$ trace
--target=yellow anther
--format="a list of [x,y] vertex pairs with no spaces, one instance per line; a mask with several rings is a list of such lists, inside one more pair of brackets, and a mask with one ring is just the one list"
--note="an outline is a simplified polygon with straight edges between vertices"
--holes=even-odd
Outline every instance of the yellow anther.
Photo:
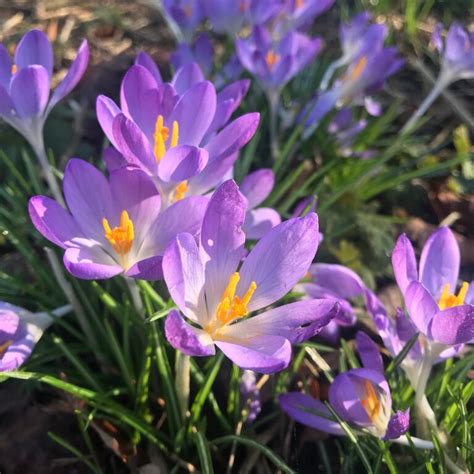
[[0,345],[0,358],[3,358],[8,348],[12,345],[13,341],[14,340],[7,340],[7,341]]
[[[156,120],[154,136],[154,153],[155,157],[158,162],[162,159],[166,152],[166,143],[169,138],[169,128],[164,125],[164,119],[162,115],[159,115]],[[178,145],[179,135],[179,125],[177,121],[174,121],[172,127],[172,131],[170,143],[170,149]]]
[[11,68],[11,74],[14,75],[17,71],[17,65],[15,64],[13,64]]
[[469,284],[467,282],[463,282],[460,290],[457,295],[450,293],[450,283],[444,284],[441,296],[438,303],[439,308],[442,310],[450,308],[461,305],[463,305],[469,288]]
[[216,316],[221,325],[227,325],[236,319],[240,319],[248,314],[247,306],[251,299],[257,287],[255,282],[251,283],[247,291],[242,298],[234,295],[240,278],[239,272],[235,272],[230,276],[228,284],[224,292],[216,311]]
[[295,0],[295,9],[297,10],[301,8],[304,4],[304,0]]
[[274,67],[279,60],[280,58],[280,56],[272,51],[271,49],[270,51],[268,51],[265,57],[265,60],[270,70],[273,70]]
[[364,409],[372,422],[374,422],[380,413],[381,408],[381,404],[378,396],[372,384],[373,383],[366,379],[364,381],[364,385],[366,396],[367,398],[361,399],[361,403]]
[[367,64],[367,57],[363,54],[358,60],[351,73],[351,79],[354,80],[358,79],[364,70]]
[[134,238],[134,228],[133,223],[126,210],[123,210],[120,217],[120,223],[118,227],[111,228],[108,221],[105,217],[102,220],[105,236],[110,243],[114,250],[122,259],[131,249]]
[[185,196],[188,190],[188,182],[189,181],[185,180],[178,184],[179,185],[175,188],[174,197],[174,202],[182,200]]

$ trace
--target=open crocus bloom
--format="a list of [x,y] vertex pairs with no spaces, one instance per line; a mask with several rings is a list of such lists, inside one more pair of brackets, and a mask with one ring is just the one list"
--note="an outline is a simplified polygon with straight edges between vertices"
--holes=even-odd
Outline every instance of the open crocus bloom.
[[[392,402],[389,386],[384,376],[382,359],[376,346],[365,333],[358,332],[356,338],[357,348],[364,367],[350,370],[337,376],[332,383],[329,390],[329,403],[343,421],[347,422],[356,431],[365,431],[377,437],[387,439],[396,439],[406,432],[409,426],[409,416],[408,412],[397,411],[395,415],[391,416]],[[303,424],[332,434],[341,435],[346,434],[326,406],[320,401],[299,392],[292,392],[279,396],[279,402],[281,407],[290,417]]]
[[74,276],[85,279],[105,279],[122,273],[130,277],[154,280],[162,277],[161,262],[163,253],[170,240],[183,230],[194,235],[198,233],[208,198],[194,196],[180,201],[160,213],[160,196],[150,178],[142,170],[124,167],[112,172],[108,180],[93,165],[78,159],[71,159],[66,167],[63,184],[64,194],[69,211],[50,198],[43,196],[36,196],[30,199],[29,211],[33,224],[44,237],[64,249],[64,265]]
[[442,34],[442,25],[438,25],[433,32],[432,40],[437,49],[442,56],[441,71],[439,78],[440,83],[445,87],[451,83],[461,79],[465,79],[474,78],[474,33],[464,30],[462,26],[454,22],[450,27],[445,41],[443,43]]
[[339,337],[340,327],[351,326],[355,324],[356,320],[356,316],[352,307],[350,300],[363,294],[365,286],[359,276],[349,268],[336,264],[317,263],[311,265],[309,272],[312,282],[297,284],[296,291],[301,291],[306,294],[309,298],[320,298],[331,299],[339,303],[340,309],[336,317],[321,331],[320,336],[332,342],[337,342]]
[[261,169],[247,175],[243,180],[240,186],[240,192],[244,195],[247,200],[247,210],[243,228],[248,239],[258,239],[262,237],[272,228],[280,223],[281,219],[278,213],[274,209],[262,207],[257,208],[270,194],[274,185],[274,175],[272,169]]
[[50,98],[51,80],[54,62],[52,46],[45,34],[37,30],[31,30],[23,36],[16,48],[13,62],[5,46],[0,44],[0,117],[17,130],[34,146],[41,140],[43,125],[52,108],[76,86],[87,68],[89,56],[87,41],[83,41],[78,51],[77,55],[64,79],[59,84]]
[[422,250],[418,269],[413,247],[406,235],[400,235],[392,254],[392,263],[397,283],[404,297],[407,310],[412,322],[429,343],[437,345],[439,351],[446,349],[446,346],[472,342],[474,338],[474,296],[473,285],[464,282],[456,294],[460,263],[460,252],[458,244],[452,232],[446,227],[441,227],[430,236]]
[[234,363],[242,368],[264,373],[271,373],[284,369],[289,364],[291,357],[291,344],[302,341],[318,333],[336,314],[339,305],[332,300],[309,300],[284,305],[247,318],[249,314],[269,306],[288,293],[307,270],[315,254],[318,244],[318,217],[313,213],[303,218],[291,219],[273,228],[262,238],[241,263],[245,250],[245,235],[241,228],[245,218],[246,201],[233,181],[229,180],[221,185],[211,199],[203,220],[200,247],[189,234],[179,234],[165,252],[163,263],[164,278],[174,302],[191,323],[187,323],[177,311],[172,311],[167,318],[165,325],[166,336],[171,345],[188,355],[199,356],[215,355],[215,346],[219,347]]
[[273,38],[271,32],[262,26],[258,26],[253,29],[251,36],[246,39],[237,39],[236,44],[237,54],[243,66],[254,75],[266,90],[277,91],[282,88],[307,65],[316,57],[321,48],[321,40],[317,38],[313,39],[301,33],[291,31],[282,38],[277,40]]
[[204,18],[204,13],[200,0],[164,0],[163,5],[166,11],[180,28],[186,39],[190,41],[200,23]]
[[[31,354],[34,347],[41,337],[44,331],[49,327],[53,320],[50,316],[45,313],[40,313],[34,314],[22,308],[0,301],[0,372],[15,370],[19,368],[28,358]],[[57,316],[61,316],[70,310],[70,307],[64,307],[52,312]]]
[[259,121],[259,113],[245,114],[228,124],[229,120],[248,90],[249,82],[245,80],[233,83],[217,94],[213,84],[205,80],[198,64],[187,65],[177,71],[171,83],[163,83],[157,67],[147,55],[141,53],[122,81],[121,92],[121,110],[110,98],[99,96],[97,102],[97,116],[103,131],[118,152],[109,156],[107,163],[109,170],[128,165],[137,167],[153,178],[162,198],[162,206],[165,208],[187,196],[204,194],[217,185],[236,160],[238,152],[253,136]]

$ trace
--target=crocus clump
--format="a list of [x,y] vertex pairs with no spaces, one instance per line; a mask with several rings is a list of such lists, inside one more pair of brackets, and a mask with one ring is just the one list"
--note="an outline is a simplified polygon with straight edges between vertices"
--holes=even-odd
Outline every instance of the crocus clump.
[[262,237],[272,228],[280,223],[281,219],[277,211],[271,208],[263,207],[258,207],[270,194],[273,188],[275,178],[272,169],[261,169],[246,176],[240,185],[240,192],[244,195],[247,200],[247,208],[245,220],[243,225],[243,229],[248,239],[258,239]]
[[246,212],[246,200],[233,181],[229,180],[221,185],[211,199],[203,219],[199,247],[190,234],[179,234],[165,252],[163,263],[164,278],[174,302],[190,322],[185,321],[178,311],[171,311],[165,322],[166,337],[172,346],[191,356],[210,356],[215,354],[216,346],[239,367],[262,373],[272,373],[286,368],[291,358],[291,344],[302,341],[318,333],[337,314],[338,306],[333,300],[317,299],[296,302],[268,310],[252,317],[246,317],[274,303],[288,293],[308,269],[318,247],[318,220],[314,212],[303,218],[291,219],[271,229],[241,262],[245,252],[245,235],[242,228]]
[[218,94],[211,82],[204,80],[204,75],[197,64],[187,65],[177,71],[171,83],[163,83],[157,67],[149,57],[142,53],[124,77],[121,88],[121,109],[106,96],[99,96],[97,103],[97,116],[102,128],[117,152],[109,155],[108,166],[110,170],[126,165],[137,167],[152,178],[161,195],[163,208],[188,196],[205,194],[218,184],[230,169],[237,158],[239,150],[252,138],[259,121],[259,113],[248,113],[228,123],[231,116],[248,90],[249,82],[244,80],[229,85]]
[[[352,369],[337,376],[332,383],[329,390],[329,403],[341,419],[347,423],[357,432],[366,432],[383,439],[397,439],[409,429],[409,412],[398,411],[395,415],[391,416],[392,404],[390,389],[384,375],[382,359],[377,347],[365,333],[358,332],[356,338],[357,348],[364,367]],[[279,402],[281,407],[290,417],[303,424],[331,434],[344,435],[344,430],[324,403],[300,392],[292,392],[279,396]]]
[[106,279],[122,273],[129,277],[156,280],[162,277],[161,263],[163,252],[170,241],[180,232],[188,232],[195,237],[198,233],[208,198],[197,196],[183,199],[161,212],[161,198],[152,180],[141,170],[129,167],[122,167],[111,173],[108,180],[96,167],[82,160],[73,159],[68,162],[64,175],[63,188],[68,210],[53,200],[45,196],[32,197],[29,204],[29,213],[35,227],[44,237],[65,250],[64,263],[69,272],[78,278],[89,279]]
[[31,30],[24,35],[16,47],[13,61],[4,45],[0,44],[0,117],[25,137],[36,151],[43,148],[43,126],[49,114],[57,103],[73,90],[83,75],[88,65],[89,53],[88,43],[84,40],[79,48],[77,55],[66,75],[56,87],[52,95],[50,93],[54,62],[52,46],[45,34],[37,30]]

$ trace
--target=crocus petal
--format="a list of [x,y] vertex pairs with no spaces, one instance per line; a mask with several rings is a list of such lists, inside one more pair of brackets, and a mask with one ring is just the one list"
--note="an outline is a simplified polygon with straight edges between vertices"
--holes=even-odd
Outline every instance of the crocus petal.
[[83,233],[69,212],[55,201],[48,197],[44,196],[35,196],[30,199],[28,208],[30,217],[34,226],[44,237],[60,247],[65,248],[69,246],[74,246],[73,241],[74,238],[83,237]]
[[158,171],[158,175],[160,179],[166,182],[172,181],[179,182],[189,179],[202,171],[206,165],[209,157],[207,150],[198,147],[187,145],[179,145],[166,152],[159,164]]
[[356,297],[360,295],[365,287],[364,283],[356,273],[345,266],[334,264],[319,263],[311,265],[310,270],[313,282],[331,291],[340,298],[347,299]]
[[15,107],[11,98],[7,91],[7,89],[0,84],[0,116],[5,120],[9,121],[15,118],[16,113]]
[[394,439],[398,438],[402,435],[407,432],[409,428],[410,418],[410,408],[405,411],[398,410],[395,415],[390,418],[387,429],[384,439]]
[[41,66],[33,65],[21,69],[12,77],[10,93],[17,112],[20,117],[25,119],[41,116],[45,109],[49,97],[50,89],[50,79],[45,68]]
[[140,52],[136,57],[135,64],[139,65],[146,68],[153,76],[155,80],[157,85],[163,83],[159,69],[154,61],[148,54],[144,52]]
[[120,168],[124,167],[128,165],[128,163],[122,155],[115,148],[111,147],[106,147],[103,151],[102,157],[105,163],[108,172],[111,173],[116,170]]
[[103,217],[114,215],[114,207],[112,203],[112,197],[109,184],[104,176],[100,171],[88,162],[78,159],[70,159],[65,170],[63,184],[65,199],[71,213],[77,223],[85,236],[95,239],[99,242],[105,241],[104,230],[102,224]]
[[175,349],[179,350],[185,354],[192,356],[210,356],[215,354],[215,348],[212,340],[207,333],[186,323],[177,311],[171,311],[165,322],[165,334],[168,341]]
[[[214,314],[218,304],[221,299],[230,277],[236,270],[243,255],[245,239],[245,235],[241,228],[245,218],[246,201],[239,191],[234,181],[230,180],[222,184],[215,192],[210,201],[202,223],[201,236],[201,245],[209,260],[205,263],[206,286],[206,296],[209,314]],[[244,291],[238,294],[243,295],[250,284],[250,281]]]
[[49,103],[48,108],[50,110],[61,100],[73,90],[81,79],[87,68],[89,60],[89,47],[87,41],[83,40],[78,50],[76,57],[72,63],[66,75],[56,88]]
[[113,128],[113,122],[116,116],[120,114],[121,112],[120,108],[109,98],[103,95],[98,95],[96,102],[96,112],[97,118],[102,129],[105,134],[114,147],[118,147],[114,137]]
[[344,431],[336,420],[334,420],[332,415],[328,408],[320,401],[309,396],[298,392],[291,392],[279,396],[278,400],[281,408],[288,416],[298,422],[315,429],[328,433],[336,435],[343,435]]
[[39,65],[43,67],[50,78],[52,76],[53,66],[53,52],[51,44],[45,34],[38,30],[31,30],[24,35],[18,44],[15,51],[15,63],[19,70],[34,65]]
[[257,208],[247,212],[244,224],[243,225],[243,229],[248,239],[254,239],[256,240],[261,238],[273,228],[281,223],[281,218],[277,211],[271,208]]
[[398,285],[402,293],[405,293],[408,286],[411,281],[418,280],[418,274],[415,253],[412,244],[405,234],[400,235],[391,255],[393,271]]
[[204,297],[204,268],[201,261],[198,248],[195,239],[189,234],[181,233],[175,238],[166,249],[163,259],[163,271],[166,284],[173,300],[181,311],[189,318],[196,322],[205,324],[206,317],[201,322],[199,316],[206,313],[206,307]]
[[248,306],[248,311],[254,311],[267,306],[271,304],[288,293],[308,269],[315,255],[319,242],[318,219],[316,214],[312,213],[302,218],[294,218],[286,221],[270,230],[257,244],[246,258],[241,268],[240,275],[241,277],[237,289],[237,294],[243,295],[253,281],[258,285]]
[[154,256],[139,261],[136,263],[126,271],[125,275],[132,278],[138,279],[142,279],[150,281],[154,281],[163,279],[162,262],[163,256]]
[[179,95],[183,94],[194,85],[205,81],[204,76],[198,64],[196,63],[190,63],[192,64],[187,64],[180,68],[175,74],[172,81],[172,84],[174,88]]
[[384,370],[382,358],[380,352],[375,344],[369,336],[362,331],[358,331],[356,335],[356,340],[357,350],[362,361],[364,368],[374,370],[379,372],[383,374]]
[[287,339],[292,343],[300,343],[314,336],[333,319],[337,313],[339,308],[338,303],[333,300],[316,299],[295,302],[275,308],[253,317],[241,321],[221,329],[220,333],[226,337],[237,338],[243,335],[246,337],[254,337],[265,334],[282,336]]
[[248,199],[248,208],[253,209],[265,200],[271,192],[274,186],[275,179],[273,171],[270,169],[261,169],[252,173],[251,173],[245,177],[240,185],[240,191]]
[[265,335],[251,338],[242,338],[231,341],[214,340],[215,343],[229,359],[241,368],[255,371],[261,373],[272,373],[280,371],[287,367],[291,359],[292,350],[290,341],[284,337],[278,336]]
[[405,294],[405,303],[409,316],[419,331],[426,335],[429,324],[434,315],[439,312],[439,308],[429,291],[419,282],[414,281],[410,283]]
[[449,345],[468,343],[474,342],[474,305],[460,305],[435,313],[428,327],[428,333],[430,338],[439,343]]
[[21,329],[21,334],[17,334],[17,338],[9,347],[6,351],[0,362],[0,372],[15,370],[19,368],[24,364],[31,354],[35,345],[34,337],[24,327]]
[[440,298],[444,284],[449,284],[452,292],[456,286],[459,272],[460,260],[460,253],[459,246],[451,230],[446,227],[442,227],[429,237],[423,248],[420,259],[420,281],[428,291],[430,291],[434,298]]
[[10,81],[12,73],[12,61],[10,55],[8,51],[3,44],[0,44],[0,85],[6,89],[10,88],[9,87]]
[[107,255],[105,251],[98,247],[92,248],[68,248],[65,253],[63,261],[66,268],[72,275],[78,278],[89,280],[110,278],[123,272],[123,268],[115,263],[111,257]]
[[170,126],[175,120],[179,125],[179,135],[180,143],[191,145],[199,145],[210,125],[214,116],[216,108],[216,92],[212,83],[206,81],[201,83],[194,85],[184,93],[176,105],[169,119]]

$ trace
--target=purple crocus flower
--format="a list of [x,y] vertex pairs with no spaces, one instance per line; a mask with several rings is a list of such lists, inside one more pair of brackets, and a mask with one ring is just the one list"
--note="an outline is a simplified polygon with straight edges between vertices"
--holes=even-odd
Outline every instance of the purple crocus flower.
[[240,186],[240,192],[244,195],[247,200],[247,210],[243,229],[248,239],[259,239],[265,235],[270,229],[281,223],[281,219],[278,213],[274,209],[265,207],[256,207],[260,204],[269,196],[273,188],[275,179],[272,169],[261,169],[246,176],[243,180]]
[[247,412],[246,423],[251,424],[257,417],[261,410],[260,391],[257,386],[256,381],[256,376],[255,372],[248,370],[244,370],[240,382],[240,392],[244,407]]
[[236,40],[236,48],[237,54],[243,66],[256,77],[266,91],[278,91],[316,57],[320,50],[322,42],[320,38],[311,38],[301,33],[292,31],[277,39],[272,37],[271,32],[264,27],[256,26],[249,38]]
[[[19,368],[30,356],[34,347],[41,337],[43,333],[51,324],[53,320],[47,313],[32,313],[22,308],[0,301],[0,372],[15,370]],[[57,317],[62,316],[72,309],[69,305],[51,312]]]
[[106,279],[122,273],[129,277],[153,280],[162,278],[161,259],[166,246],[181,231],[197,236],[208,199],[196,196],[181,200],[162,212],[160,195],[150,178],[141,170],[129,167],[123,167],[111,173],[108,180],[93,165],[78,159],[71,159],[66,167],[63,184],[64,195],[69,211],[55,201],[45,196],[36,196],[30,199],[29,208],[30,217],[37,230],[47,239],[64,249],[64,263],[69,272],[78,278],[89,279]]
[[[397,439],[409,429],[409,412],[398,411],[395,415],[391,416],[392,403],[390,389],[384,375],[382,359],[377,347],[365,333],[357,332],[356,341],[358,351],[363,364],[363,368],[352,369],[337,376],[332,383],[329,390],[329,403],[343,421],[347,422],[355,431],[366,432],[383,439]],[[297,392],[292,392],[279,396],[280,407],[292,418],[301,423],[328,433],[338,435],[345,435],[344,430],[334,418],[325,404],[307,395]]]
[[356,316],[352,307],[350,300],[363,294],[365,286],[359,276],[352,270],[344,266],[336,264],[318,263],[311,265],[309,271],[311,282],[307,283],[300,283],[295,289],[304,293],[310,298],[318,298],[331,299],[339,303],[340,309],[336,317],[320,332],[319,336],[324,338],[334,343],[339,340],[340,327],[354,326],[356,320]]
[[195,32],[200,23],[204,20],[204,15],[203,8],[201,4],[201,0],[164,0],[163,4],[166,12],[178,26],[187,40],[190,40]]
[[87,68],[89,56],[89,50],[87,42],[83,41],[78,51],[77,55],[64,79],[59,83],[50,98],[51,80],[54,62],[52,46],[45,34],[37,30],[31,30],[23,36],[16,48],[13,61],[4,45],[0,44],[0,117],[25,137],[36,151],[43,148],[43,126],[50,112],[59,101],[72,91],[79,81]]
[[206,77],[209,77],[212,70],[213,60],[213,47],[209,37],[206,33],[201,33],[192,44],[184,43],[180,43],[171,57],[171,62],[176,71],[177,70],[186,65],[194,63],[198,64]]
[[329,9],[335,2],[335,0],[284,0],[283,13],[280,18],[280,23],[275,27],[280,31],[285,31],[309,28],[316,18]]
[[214,82],[217,89],[221,89],[226,85],[239,79],[243,72],[243,67],[238,57],[234,52],[228,60],[219,70],[215,77]]
[[137,167],[153,178],[162,198],[162,206],[166,207],[186,196],[205,194],[215,187],[237,159],[238,152],[253,136],[259,121],[259,113],[249,113],[227,123],[248,90],[249,81],[244,80],[231,84],[217,94],[212,83],[204,80],[202,72],[197,64],[187,65],[177,71],[171,83],[163,83],[158,69],[149,56],[142,53],[137,57],[137,64],[131,67],[123,79],[121,90],[121,109],[109,98],[100,95],[97,101],[97,116],[104,132],[118,152],[109,155],[107,162],[109,170],[128,165]]
[[246,200],[234,182],[230,180],[221,185],[211,198],[202,223],[200,246],[189,234],[179,234],[165,252],[163,263],[164,277],[172,298],[189,323],[184,320],[178,311],[171,311],[165,322],[166,337],[173,347],[191,356],[210,356],[215,354],[216,346],[239,367],[262,373],[271,373],[287,368],[291,358],[291,345],[316,335],[337,313],[339,305],[332,300],[320,299],[301,301],[270,309],[252,317],[245,316],[269,306],[287,294],[308,269],[318,247],[318,219],[314,212],[303,218],[291,219],[273,228],[258,242],[241,263],[245,250],[245,235],[241,228],[245,218]]

